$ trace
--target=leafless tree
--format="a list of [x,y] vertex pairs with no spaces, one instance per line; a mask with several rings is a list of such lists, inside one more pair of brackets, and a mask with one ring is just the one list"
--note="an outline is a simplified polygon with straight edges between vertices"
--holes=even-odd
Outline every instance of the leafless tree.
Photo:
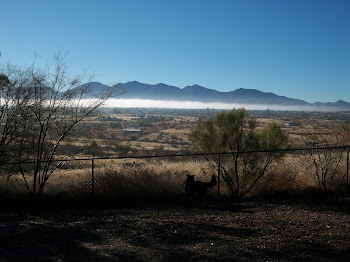
[[23,110],[29,103],[31,94],[29,89],[27,88],[29,82],[28,71],[8,64],[2,69],[0,76],[0,163],[2,164],[15,158],[18,150],[18,139],[21,135],[22,118]]
[[[18,159],[21,163],[19,169],[26,187],[33,197],[41,198],[47,181],[62,163],[55,161],[55,157],[57,150],[61,143],[70,133],[75,126],[82,121],[105,102],[109,98],[113,95],[118,95],[115,90],[109,89],[105,93],[95,94],[91,94],[90,85],[81,85],[84,78],[82,75],[71,77],[68,68],[64,62],[64,56],[59,53],[54,56],[54,62],[41,68],[34,63],[30,68],[25,70],[26,80],[23,86],[24,94],[29,97],[25,99],[18,99],[20,113],[15,113],[14,117],[18,123],[18,133],[16,139],[16,143],[18,146]],[[12,77],[8,76],[9,83],[19,82],[16,76]]]
[[[331,146],[344,146],[348,138],[346,137],[347,133],[343,131],[347,128],[343,122],[337,122],[327,123],[326,121],[316,120],[312,123],[313,128],[307,132],[303,133],[301,136],[306,147],[310,149],[306,153],[307,158],[300,160],[308,173],[310,173],[318,185],[319,189],[324,192],[331,192],[336,189],[337,181],[339,177],[342,160],[344,159],[344,150],[333,148]],[[340,177],[344,179],[345,173]],[[331,148],[323,149],[326,147],[330,147]]]

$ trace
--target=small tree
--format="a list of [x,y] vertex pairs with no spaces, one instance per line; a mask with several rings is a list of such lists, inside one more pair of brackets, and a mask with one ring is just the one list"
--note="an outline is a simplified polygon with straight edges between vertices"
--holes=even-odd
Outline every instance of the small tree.
[[214,153],[221,152],[230,152],[230,154],[225,154],[220,164],[221,174],[228,188],[232,198],[239,198],[243,197],[251,191],[254,186],[266,173],[275,162],[281,157],[281,153],[255,153],[251,151],[280,149],[287,146],[288,138],[276,124],[270,124],[260,132],[256,131],[257,124],[256,120],[250,117],[248,113],[243,109],[233,110],[226,112],[217,113],[215,120],[211,119],[203,120],[198,121],[195,128],[190,132],[190,139],[195,147],[202,152],[210,154],[209,161],[217,168],[218,162]]
[[93,156],[102,156],[103,152],[102,148],[100,146],[96,141],[97,140],[92,140],[86,148],[85,151],[85,153],[89,154]]

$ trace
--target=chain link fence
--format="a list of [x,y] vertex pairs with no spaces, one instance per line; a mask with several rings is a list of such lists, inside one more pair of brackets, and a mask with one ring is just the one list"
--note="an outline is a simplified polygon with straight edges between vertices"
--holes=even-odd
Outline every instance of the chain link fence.
[[[238,154],[283,154],[283,156],[259,182],[251,194],[259,194],[263,191],[267,192],[276,191],[300,190],[308,188],[314,188],[318,190],[349,192],[349,147],[328,147],[324,148],[312,148],[292,149],[273,151],[236,152],[205,154],[198,154],[155,156],[73,159],[61,161],[57,167],[46,182],[42,197],[59,201],[65,200],[70,201],[93,201],[125,203],[129,201],[150,201],[154,200],[165,201],[175,201],[183,198],[183,185],[187,174],[194,174],[196,180],[205,181],[210,181],[212,175],[216,174],[218,185],[208,193],[213,197],[220,195],[227,195],[227,188],[221,174],[224,164],[228,165],[232,161],[231,156]],[[10,163],[1,166],[0,186],[1,198],[6,199],[29,198],[32,178],[30,174],[11,172]]]

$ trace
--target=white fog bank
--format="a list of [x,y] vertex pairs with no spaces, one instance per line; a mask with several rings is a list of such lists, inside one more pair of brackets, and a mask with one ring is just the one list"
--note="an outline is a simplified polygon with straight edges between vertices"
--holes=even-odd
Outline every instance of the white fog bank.
[[292,106],[270,105],[241,104],[229,103],[212,102],[204,103],[206,102],[190,101],[167,101],[157,100],[135,99],[109,99],[104,105],[105,107],[126,108],[158,108],[181,109],[221,109],[244,108],[248,110],[266,110],[268,109],[276,111],[282,110],[285,111],[335,111],[341,111],[341,108],[333,107],[306,106]]

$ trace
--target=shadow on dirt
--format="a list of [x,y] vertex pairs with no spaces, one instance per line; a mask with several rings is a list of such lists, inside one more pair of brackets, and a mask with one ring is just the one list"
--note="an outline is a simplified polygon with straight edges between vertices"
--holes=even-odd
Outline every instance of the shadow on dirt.
[[101,260],[101,256],[95,253],[82,245],[82,243],[87,242],[92,244],[101,241],[100,236],[96,235],[90,230],[86,230],[84,223],[74,226],[54,224],[49,221],[45,221],[35,219],[32,221],[12,221],[1,227],[0,244],[1,261],[70,261],[84,257],[88,261],[96,261]]
[[294,261],[350,261],[348,238],[349,233],[348,218],[344,203],[337,205],[298,203],[286,201],[271,201],[261,202],[253,201],[234,203],[212,203],[203,207],[187,207],[176,202],[173,206],[165,205],[152,205],[141,207],[115,208],[63,208],[33,209],[22,212],[15,210],[0,212],[0,261],[233,261],[265,260]]

